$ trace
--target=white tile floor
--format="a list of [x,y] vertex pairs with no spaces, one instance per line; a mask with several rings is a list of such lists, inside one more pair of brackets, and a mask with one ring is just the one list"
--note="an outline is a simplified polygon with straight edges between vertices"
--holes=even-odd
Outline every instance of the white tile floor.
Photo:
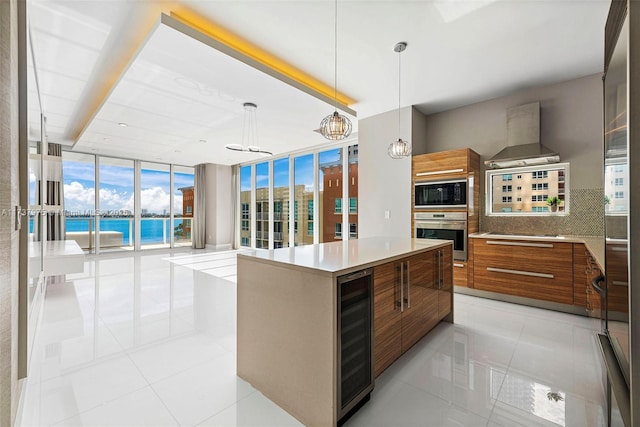
[[[84,274],[68,275],[66,283],[49,286],[34,348],[21,417],[21,425],[95,425],[134,426],[138,425],[275,426],[301,425],[293,418],[235,374],[236,285],[235,254],[231,252],[162,252],[113,255],[87,260]],[[604,426],[605,412],[600,363],[593,335],[597,324],[587,318],[461,295],[455,295],[455,324],[441,324],[378,378],[371,400],[345,425],[350,426]],[[548,398],[557,392],[558,401]]]

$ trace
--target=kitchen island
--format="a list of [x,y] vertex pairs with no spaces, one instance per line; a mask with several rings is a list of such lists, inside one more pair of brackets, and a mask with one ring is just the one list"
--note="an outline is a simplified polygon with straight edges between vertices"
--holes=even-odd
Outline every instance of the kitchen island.
[[[441,240],[398,238],[366,238],[264,251],[238,255],[237,308],[237,374],[307,426],[334,426],[358,408],[360,403],[367,400],[376,376],[442,320],[453,322],[452,269],[452,242]],[[355,390],[353,377],[366,377],[370,386]],[[362,343],[353,348],[352,342]]]

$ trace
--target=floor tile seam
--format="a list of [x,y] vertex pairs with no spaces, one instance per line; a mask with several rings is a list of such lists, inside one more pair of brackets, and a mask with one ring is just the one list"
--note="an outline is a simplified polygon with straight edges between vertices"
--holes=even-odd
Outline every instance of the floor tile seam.
[[[506,370],[502,379],[500,386],[496,395],[494,399],[493,397],[493,402],[491,410],[488,419],[487,426],[492,420],[498,399],[502,390],[505,381],[509,371],[511,361],[510,359],[509,365]],[[515,350],[514,348],[514,352],[515,354]],[[512,357],[513,359],[513,355],[512,353]]]
[[[437,399],[443,402],[448,405],[465,411],[488,421],[488,417],[483,416],[472,410],[458,405],[456,403],[446,399],[430,391],[424,389],[415,385],[400,379],[393,379],[393,381],[403,384],[428,395]],[[494,403],[495,405],[495,398]]]
[[[229,405],[225,407],[219,411],[193,424],[196,427],[200,426],[208,420],[215,417],[219,415],[223,412],[237,404],[242,401],[247,399],[252,396],[259,392],[255,388],[254,391],[253,391],[240,399]],[[280,406],[276,405],[277,406],[282,409]]]
[[212,358],[202,361],[198,362],[183,369],[174,372],[167,376],[151,381],[141,372],[139,367],[132,358],[132,361],[145,380],[152,386],[159,384],[161,382],[169,380],[178,375],[184,374],[186,372],[190,370],[198,368],[219,358],[226,355],[228,353],[234,355],[234,353],[228,350],[221,346],[219,346],[223,352]]
[[[133,354],[137,352],[146,351],[151,351],[156,350],[153,348],[161,345],[170,344],[174,341],[182,339],[187,339],[201,336],[206,335],[194,329],[178,334],[163,338],[137,346],[126,348],[123,350],[128,354]],[[209,344],[214,344],[222,347],[216,342],[212,342]]]
[[116,397],[109,399],[87,409],[80,411],[73,415],[57,421],[51,425],[59,425],[73,418],[74,418],[103,406],[109,405],[115,401],[127,396],[145,389],[146,388],[151,386],[147,384],[141,387],[136,388],[125,393],[121,394]]
[[175,415],[171,410],[167,404],[158,393],[151,383],[150,382],[149,387],[153,393],[158,399],[171,417],[174,421],[177,427],[181,425]]

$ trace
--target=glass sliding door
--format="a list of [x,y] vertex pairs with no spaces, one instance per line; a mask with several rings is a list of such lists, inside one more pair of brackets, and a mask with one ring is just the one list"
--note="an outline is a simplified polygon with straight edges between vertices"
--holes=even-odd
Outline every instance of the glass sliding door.
[[289,214],[290,210],[289,203],[289,158],[284,158],[273,161],[273,168],[274,193],[273,208],[274,246],[275,249],[289,246]]
[[174,201],[173,205],[174,213],[174,217],[171,229],[174,237],[174,246],[190,246],[192,241],[191,238],[191,230],[194,212],[193,210],[194,202],[194,167],[174,166],[174,189],[173,187]]
[[123,250],[124,249],[133,250],[134,246],[134,170],[134,161],[130,160],[104,157],[99,157],[99,228],[100,232],[99,239],[99,251]]
[[95,156],[86,154],[63,151],[62,155],[63,167],[63,173],[66,239],[75,240],[82,249],[88,253],[95,252],[96,242],[95,235],[96,231],[95,186]]
[[294,221],[295,245],[313,244],[314,234],[314,217],[313,213],[314,205],[314,175],[313,154],[310,154],[294,158]]
[[170,166],[165,164],[161,164],[146,162],[141,162],[141,175],[140,179],[141,185],[140,204],[141,202],[141,221],[140,225],[141,235],[141,247],[146,249],[149,248],[169,248],[171,235],[173,231],[170,222],[170,197],[171,192],[170,187]]
[[343,177],[342,157],[341,155],[342,149],[338,148],[319,153],[318,183],[319,187],[320,209],[319,225],[320,229],[320,242],[330,242],[343,239],[342,225],[343,214],[343,197],[342,190],[344,182]]
[[240,210],[241,218],[240,222],[241,232],[241,246],[251,247],[251,217],[250,213],[251,195],[252,184],[251,181],[251,166],[245,166],[240,168]]
[[269,165],[267,161],[256,165],[255,188],[256,186],[256,248],[260,248],[269,249]]

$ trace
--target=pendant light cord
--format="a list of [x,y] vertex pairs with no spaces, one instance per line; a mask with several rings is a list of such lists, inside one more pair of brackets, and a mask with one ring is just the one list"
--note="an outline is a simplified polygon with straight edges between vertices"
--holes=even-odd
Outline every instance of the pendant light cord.
[[339,1],[335,0],[334,7],[334,107],[337,112],[337,53],[337,49],[338,43],[337,45],[338,29],[338,11],[337,13],[338,6],[337,2]]
[[402,51],[397,52],[399,56],[398,63],[398,135],[399,141],[401,138],[401,127],[400,120],[401,116],[400,112],[401,100],[401,88],[400,84],[401,80],[401,55]]

